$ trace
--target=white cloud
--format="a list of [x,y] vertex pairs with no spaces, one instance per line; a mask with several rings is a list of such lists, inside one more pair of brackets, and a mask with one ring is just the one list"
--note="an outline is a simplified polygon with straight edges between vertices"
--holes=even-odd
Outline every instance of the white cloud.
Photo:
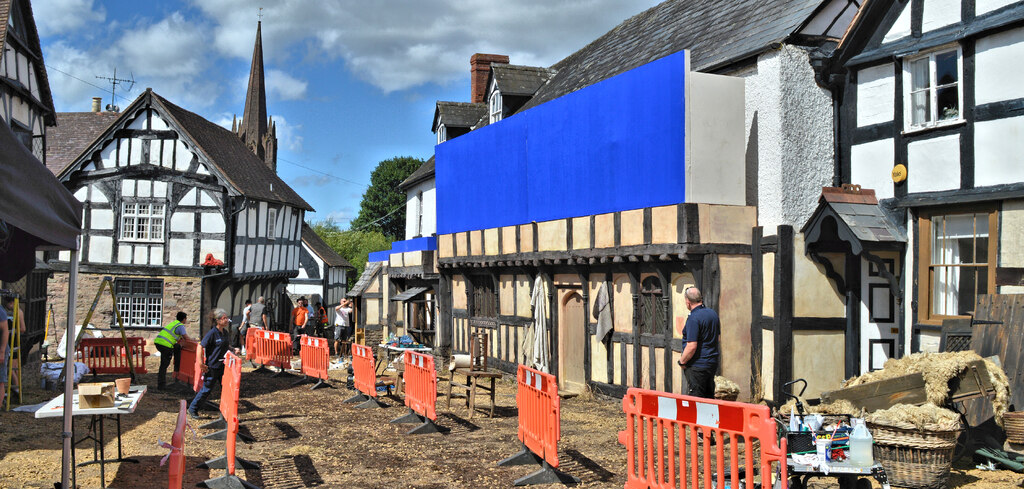
[[290,125],[285,118],[279,115],[272,115],[272,119],[276,126],[276,132],[279,144],[279,148],[283,148],[293,152],[302,152],[303,138],[300,134],[303,126],[300,124]]
[[116,48],[122,58],[134,71],[158,78],[194,77],[201,74],[207,64],[208,51],[203,27],[195,22],[187,21],[180,12],[176,12],[154,24],[141,26],[137,29],[127,31],[117,43]]
[[53,34],[66,34],[86,26],[93,26],[104,22],[106,14],[102,6],[94,7],[94,0],[36,0],[32,6],[33,14],[39,34],[44,37]]
[[[327,0],[315,2],[300,0],[284,0],[265,10],[262,35],[265,58],[272,60],[296,62],[295,46],[301,46],[305,58],[341,58],[355,75],[386,92],[402,90],[429,83],[443,84],[467,77],[469,58],[475,52],[509,54],[512,63],[548,66],[579,49],[630,16],[658,3],[654,0],[623,2],[619,0],[576,0],[569,2],[552,2],[548,0],[401,0],[389,2],[385,8],[378,2],[359,0]],[[194,0],[194,5],[208,15],[214,24],[214,47],[227,56],[249,59],[252,53],[254,17],[261,2],[250,0]]]
[[267,89],[270,94],[276,94],[281,100],[300,100],[306,97],[308,82],[296,78],[283,71],[274,69],[266,70],[266,83]]

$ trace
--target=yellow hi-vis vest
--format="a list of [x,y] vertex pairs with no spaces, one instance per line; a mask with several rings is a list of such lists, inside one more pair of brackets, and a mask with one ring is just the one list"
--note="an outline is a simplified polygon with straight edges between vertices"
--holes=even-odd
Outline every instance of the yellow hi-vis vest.
[[155,345],[156,344],[162,345],[168,348],[173,348],[181,337],[174,332],[177,326],[181,324],[178,320],[174,320],[166,326],[163,329],[154,340]]

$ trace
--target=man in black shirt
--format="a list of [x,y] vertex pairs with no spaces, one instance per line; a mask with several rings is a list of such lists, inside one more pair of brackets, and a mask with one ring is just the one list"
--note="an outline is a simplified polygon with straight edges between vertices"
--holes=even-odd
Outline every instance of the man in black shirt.
[[191,403],[188,410],[188,415],[194,419],[198,419],[198,409],[203,405],[213,389],[221,380],[224,370],[224,357],[231,348],[228,332],[230,321],[228,314],[225,310],[219,308],[214,311],[213,317],[216,327],[211,329],[203,338],[201,342],[205,355],[204,362],[201,366],[204,376],[203,384]]

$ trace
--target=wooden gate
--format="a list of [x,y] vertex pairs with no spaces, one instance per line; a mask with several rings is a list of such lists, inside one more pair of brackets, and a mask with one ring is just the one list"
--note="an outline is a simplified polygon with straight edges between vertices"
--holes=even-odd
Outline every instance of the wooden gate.
[[[978,296],[971,340],[971,349],[983,357],[998,355],[1010,384],[1010,403],[1020,409],[1024,404],[1024,294],[993,294]],[[992,415],[991,404],[987,401],[971,401],[967,406],[969,421],[973,424],[978,424]]]

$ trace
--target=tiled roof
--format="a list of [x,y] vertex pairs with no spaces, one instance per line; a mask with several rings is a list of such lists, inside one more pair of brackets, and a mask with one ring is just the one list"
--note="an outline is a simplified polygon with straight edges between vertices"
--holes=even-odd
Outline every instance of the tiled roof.
[[368,262],[361,276],[353,287],[346,295],[349,297],[358,297],[368,288],[373,279],[383,266],[383,262]]
[[54,117],[55,111],[47,73],[43,59],[43,53],[30,2],[19,0],[0,0],[0,53],[6,52],[5,48],[8,25],[13,3],[20,2],[25,22],[24,26],[28,48],[35,54],[39,56],[39,61],[33,64],[36,68],[36,74],[39,78],[37,82],[40,101],[48,112],[45,116],[47,124],[52,125],[55,121]]
[[436,104],[435,115],[431,130],[435,132],[439,124],[444,124],[449,127],[473,127],[482,117],[487,115],[487,105],[482,103],[475,104],[473,103],[438,101]]
[[56,114],[57,125],[48,129],[46,145],[46,165],[54,174],[58,174],[65,167],[70,164],[104,132],[122,114],[115,112],[67,112]]
[[433,155],[411,174],[404,181],[399,184],[400,189],[404,190],[419,182],[433,177],[435,170],[435,159]]
[[304,222],[302,226],[302,241],[330,267],[335,267],[354,268],[347,260],[340,255],[323,240],[309,225]]
[[502,95],[523,96],[532,96],[542,86],[556,74],[555,70],[549,68],[515,65],[494,62],[491,66],[493,79],[496,83]]
[[780,0],[774,1],[732,0],[715,2],[703,0],[668,0],[629,19],[581,49],[552,66],[557,72],[520,111],[543,103],[682,50],[691,50],[691,70],[709,71],[753,56],[786,39],[801,27],[823,2],[819,0]]
[[314,209],[282,180],[232,132],[196,114],[175,105],[154,92],[146,91],[153,94],[154,101],[166,108],[167,112],[194,140],[201,150],[239,192],[248,197],[260,200],[284,203],[310,211]]

